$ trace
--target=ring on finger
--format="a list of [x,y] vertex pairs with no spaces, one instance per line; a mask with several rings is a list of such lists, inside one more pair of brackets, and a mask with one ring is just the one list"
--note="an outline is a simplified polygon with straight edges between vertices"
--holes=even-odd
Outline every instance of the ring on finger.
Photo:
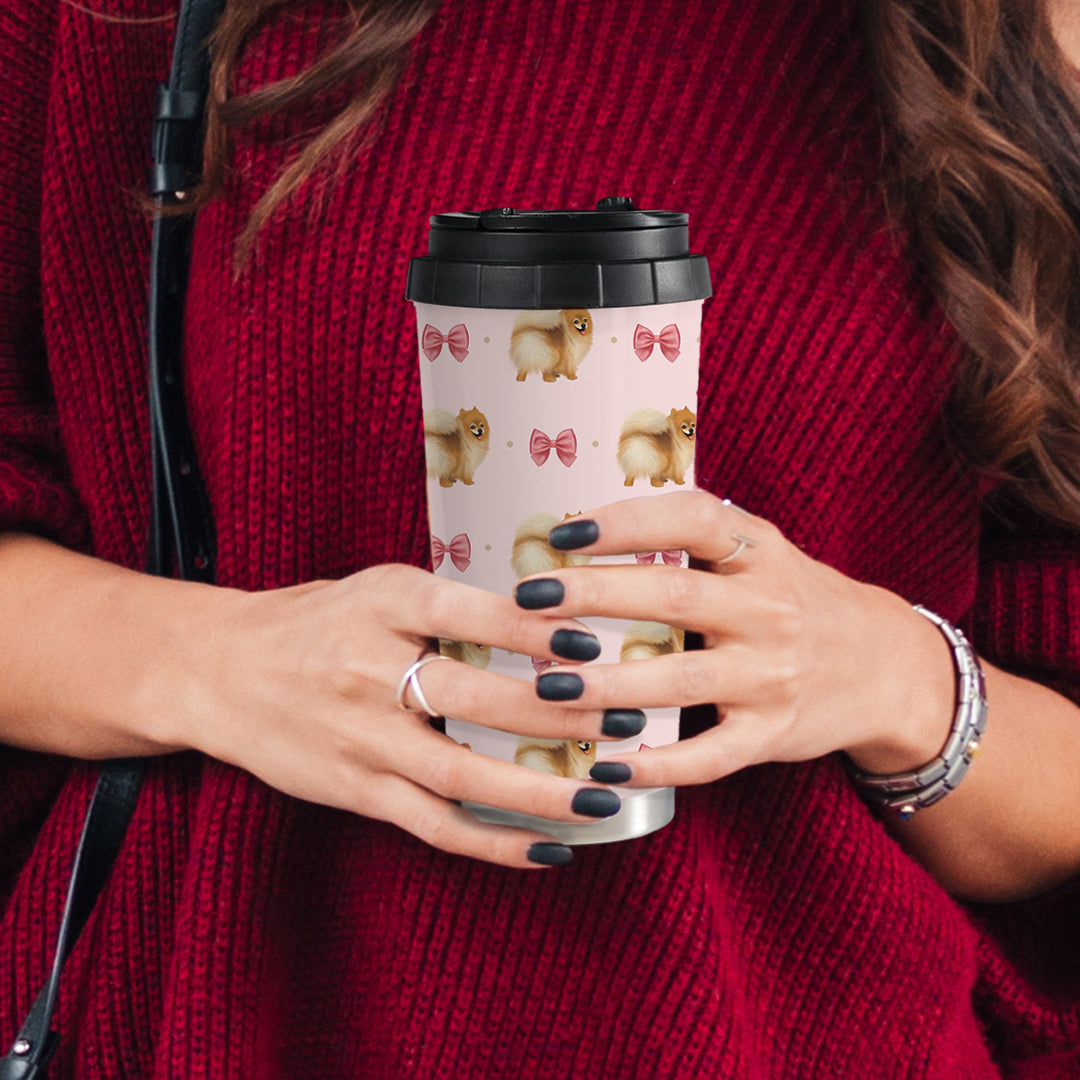
[[[448,660],[452,659],[437,653],[429,653],[422,656],[407,668],[398,684],[395,694],[395,699],[398,704],[408,711],[415,712],[423,711],[430,717],[434,718],[442,715],[431,707],[422,689],[419,679],[419,672],[427,663],[438,660]],[[421,708],[415,708],[407,702],[409,691]]]
[[756,541],[744,535],[737,533],[733,533],[730,538],[736,542],[736,548],[731,552],[713,561],[717,565],[729,562],[737,558],[746,548],[753,548],[757,546]]

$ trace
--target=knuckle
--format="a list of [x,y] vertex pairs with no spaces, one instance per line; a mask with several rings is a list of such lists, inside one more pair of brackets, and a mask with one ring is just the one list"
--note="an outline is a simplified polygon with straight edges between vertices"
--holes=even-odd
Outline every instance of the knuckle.
[[392,819],[392,812],[379,800],[378,796],[364,789],[367,785],[361,784],[357,786],[337,786],[336,791],[348,793],[333,803],[354,814],[383,821],[388,821]]
[[453,850],[453,828],[448,807],[438,806],[425,806],[414,812],[410,821],[404,824],[405,828],[419,839],[433,847],[443,850]]
[[392,597],[402,589],[415,569],[403,564],[391,563],[373,565],[358,573],[357,578],[363,581],[365,590],[376,596],[382,595]]
[[714,681],[712,667],[707,657],[707,652],[683,653],[681,658],[680,683],[684,700],[688,704],[699,704],[714,701]]
[[323,800],[329,805],[337,806],[358,815],[384,821],[391,820],[391,815],[385,791],[385,780],[379,773],[370,771],[353,762],[339,762],[337,766],[329,769],[325,775],[326,790],[331,793],[331,797]]
[[319,681],[325,681],[338,696],[347,700],[356,700],[364,696],[370,684],[370,673],[365,659],[361,653],[349,643],[342,643],[328,656],[311,656],[304,661],[304,666],[308,669],[306,673]]
[[721,500],[703,491],[687,492],[687,504],[684,511],[687,522],[699,535],[711,535],[722,527],[724,510]]
[[[486,682],[482,677],[475,680],[471,676],[475,670],[460,661],[454,661],[454,666],[443,663],[428,665],[429,668],[440,668],[439,672],[430,672],[436,678],[425,681],[424,688],[433,708],[438,710],[442,715],[475,722],[481,722],[485,715],[484,705],[490,702],[490,691],[485,691]],[[425,677],[429,671],[425,667]]]
[[683,625],[697,608],[700,601],[701,589],[698,574],[680,569],[672,568],[665,586],[665,601],[672,621],[677,625]]
[[425,626],[429,628],[432,636],[439,637],[453,637],[452,629],[456,609],[460,608],[460,596],[455,596],[456,590],[446,587],[446,583],[441,579],[433,576],[424,585],[417,599],[419,614]]
[[[569,585],[573,592],[574,607],[578,608],[584,613],[593,613],[603,609],[603,596],[601,586],[601,575],[571,572],[565,575],[564,582]],[[550,576],[555,578],[560,575],[552,574]]]
[[358,577],[364,580],[368,587],[377,588],[384,586],[387,582],[393,580],[399,568],[399,564],[379,564],[367,568],[361,571]]
[[773,599],[770,603],[769,620],[781,641],[796,642],[803,637],[806,627],[806,616],[804,606],[793,596],[781,596]]
[[415,592],[417,575],[423,573],[412,566],[396,563],[386,563],[372,566],[361,571],[351,579],[358,586],[363,601],[378,622],[387,622],[401,606],[403,594]]
[[[614,703],[618,696],[619,675],[620,669],[617,665],[599,664],[587,672],[586,692],[589,700],[599,705]],[[577,728],[581,726],[581,716],[570,709],[565,708],[561,711],[560,722],[565,718],[566,730],[573,729],[576,721]]]
[[769,673],[769,682],[775,697],[788,706],[797,699],[803,680],[803,668],[795,654],[788,653],[777,658]]
[[470,752],[462,747],[447,747],[444,753],[426,755],[426,759],[422,774],[421,781],[425,787],[443,797],[456,799],[462,796],[464,785],[464,767],[467,763],[464,755]]

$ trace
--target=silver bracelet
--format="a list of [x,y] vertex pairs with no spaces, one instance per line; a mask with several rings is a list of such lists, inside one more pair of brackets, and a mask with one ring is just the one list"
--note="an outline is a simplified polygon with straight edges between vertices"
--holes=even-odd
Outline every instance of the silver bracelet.
[[863,798],[875,806],[894,811],[901,820],[910,819],[917,811],[933,805],[956,787],[966,773],[979,748],[979,742],[986,727],[987,711],[984,676],[977,656],[963,632],[946,620],[918,604],[913,608],[937,626],[952,648],[956,674],[957,702],[952,727],[946,743],[935,758],[919,768],[907,772],[888,775],[871,774],[860,771],[847,758],[848,771]]

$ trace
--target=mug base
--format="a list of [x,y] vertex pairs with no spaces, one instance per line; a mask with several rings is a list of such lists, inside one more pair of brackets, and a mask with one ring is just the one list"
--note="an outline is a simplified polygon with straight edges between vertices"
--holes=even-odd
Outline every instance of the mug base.
[[540,831],[567,845],[583,845],[615,842],[633,839],[654,832],[668,824],[674,816],[675,804],[675,788],[652,789],[636,792],[619,792],[622,802],[619,813],[609,818],[582,824],[560,822],[464,801],[461,805],[481,821]]

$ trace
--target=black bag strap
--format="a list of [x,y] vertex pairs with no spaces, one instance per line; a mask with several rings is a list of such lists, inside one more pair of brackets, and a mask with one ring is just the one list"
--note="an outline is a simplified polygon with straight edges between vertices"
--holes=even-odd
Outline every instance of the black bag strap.
[[[149,389],[153,494],[146,564],[149,573],[166,576],[176,570],[181,578],[213,583],[215,572],[215,537],[209,501],[197,467],[184,396],[181,365],[183,310],[193,217],[159,217],[153,223],[149,295]],[[133,814],[145,772],[144,759],[120,759],[103,764],[88,810],[74,862],[50,977],[36,999],[7,1055],[0,1060],[0,1080],[42,1080],[59,1038],[51,1028],[63,966],[84,927],[109,876]],[[211,65],[206,42],[226,0],[181,0],[169,82],[158,88],[152,142],[151,196],[163,207],[180,201],[200,171],[203,116]]]
[[[149,397],[154,489],[146,569],[161,576],[170,573],[170,555],[174,552],[180,578],[213,582],[215,552],[214,531],[208,498],[199,474],[187,414],[182,375],[183,300],[186,292],[193,214],[178,216],[159,215],[154,221],[151,250],[149,305]],[[178,19],[170,81],[158,88],[152,136],[153,164],[150,176],[150,194],[160,206],[180,203],[200,172],[204,106],[208,91],[210,61],[206,42],[225,0],[183,0]]]

